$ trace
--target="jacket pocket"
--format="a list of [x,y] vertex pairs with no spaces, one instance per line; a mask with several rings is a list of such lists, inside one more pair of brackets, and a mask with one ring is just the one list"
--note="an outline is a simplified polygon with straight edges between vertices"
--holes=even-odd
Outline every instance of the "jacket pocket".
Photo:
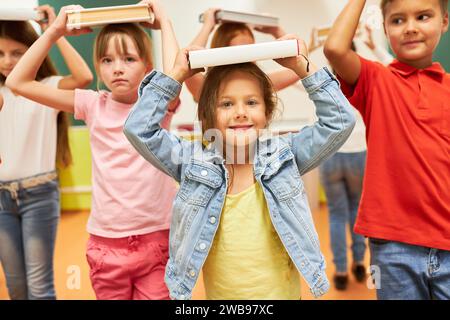
[[222,185],[223,181],[222,175],[219,169],[216,168],[212,165],[200,162],[192,161],[186,168],[184,178],[181,183],[178,196],[188,204],[199,206],[206,207],[216,190]]
[[305,190],[297,167],[295,162],[294,155],[289,151],[273,162],[269,163],[262,177],[263,181],[278,200],[283,201],[295,197]]

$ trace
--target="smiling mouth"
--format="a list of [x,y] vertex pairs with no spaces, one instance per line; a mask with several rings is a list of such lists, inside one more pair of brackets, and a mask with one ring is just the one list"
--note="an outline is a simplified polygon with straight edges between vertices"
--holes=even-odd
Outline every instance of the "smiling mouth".
[[417,41],[408,41],[403,43],[403,45],[407,46],[410,45],[414,45],[422,43],[424,41],[415,40]]
[[111,83],[115,83],[113,84],[118,83],[123,83],[128,81],[123,79],[122,79],[119,79],[115,80]]
[[237,131],[245,131],[250,129],[253,128],[253,125],[235,125],[237,126],[232,126],[228,127],[229,129]]

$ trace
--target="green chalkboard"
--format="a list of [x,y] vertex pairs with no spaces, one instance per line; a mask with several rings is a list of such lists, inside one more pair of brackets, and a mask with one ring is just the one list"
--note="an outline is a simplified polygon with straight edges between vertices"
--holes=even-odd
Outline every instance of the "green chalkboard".
[[[450,73],[450,31],[448,31],[441,39],[440,44],[437,49],[436,52],[435,56],[435,60],[440,62],[448,73]],[[450,10],[450,2],[449,4],[449,12]]]
[[[90,87],[92,89],[97,89],[97,78],[95,74],[92,57],[93,53],[93,46],[95,37],[99,30],[98,28],[95,28],[93,33],[74,37],[67,37],[68,41],[73,45],[89,65],[95,77]],[[48,4],[54,7],[56,13],[58,14],[60,8],[67,5],[78,4],[86,8],[108,6],[135,4],[139,1],[135,0],[79,0],[75,1],[71,0],[39,0],[39,5]],[[67,75],[69,72],[58,49],[54,46],[51,51],[50,55],[60,74]],[[75,125],[84,125],[83,121],[77,121],[72,118],[72,123]]]

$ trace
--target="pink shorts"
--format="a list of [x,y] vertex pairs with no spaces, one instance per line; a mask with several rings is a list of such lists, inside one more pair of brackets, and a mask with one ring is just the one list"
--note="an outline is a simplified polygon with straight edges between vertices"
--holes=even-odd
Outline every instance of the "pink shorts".
[[169,300],[169,293],[164,281],[165,268],[168,260],[168,248],[169,230],[165,230],[143,235],[133,236],[122,238],[107,238],[91,235],[88,241],[86,257],[90,268],[90,277],[97,299],[102,300]]

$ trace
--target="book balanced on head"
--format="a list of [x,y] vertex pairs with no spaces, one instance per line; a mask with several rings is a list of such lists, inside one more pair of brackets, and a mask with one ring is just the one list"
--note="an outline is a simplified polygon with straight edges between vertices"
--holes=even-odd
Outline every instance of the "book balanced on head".
[[[215,14],[215,19],[218,23],[222,23],[231,22],[248,24],[248,25],[261,27],[268,26],[279,26],[279,18],[277,17],[267,15],[250,13],[233,11],[225,10],[218,10]],[[199,21],[203,23],[203,13],[199,17]]]
[[147,4],[138,4],[134,5],[115,6],[92,8],[77,10],[69,10],[65,12],[68,14],[67,27],[73,29],[119,23],[144,22],[153,23],[155,18]]
[[299,48],[297,40],[284,40],[267,42],[255,44],[224,47],[209,49],[189,51],[189,64],[191,69],[204,68],[222,65],[234,64],[264,60],[284,58],[291,57],[299,55]]

